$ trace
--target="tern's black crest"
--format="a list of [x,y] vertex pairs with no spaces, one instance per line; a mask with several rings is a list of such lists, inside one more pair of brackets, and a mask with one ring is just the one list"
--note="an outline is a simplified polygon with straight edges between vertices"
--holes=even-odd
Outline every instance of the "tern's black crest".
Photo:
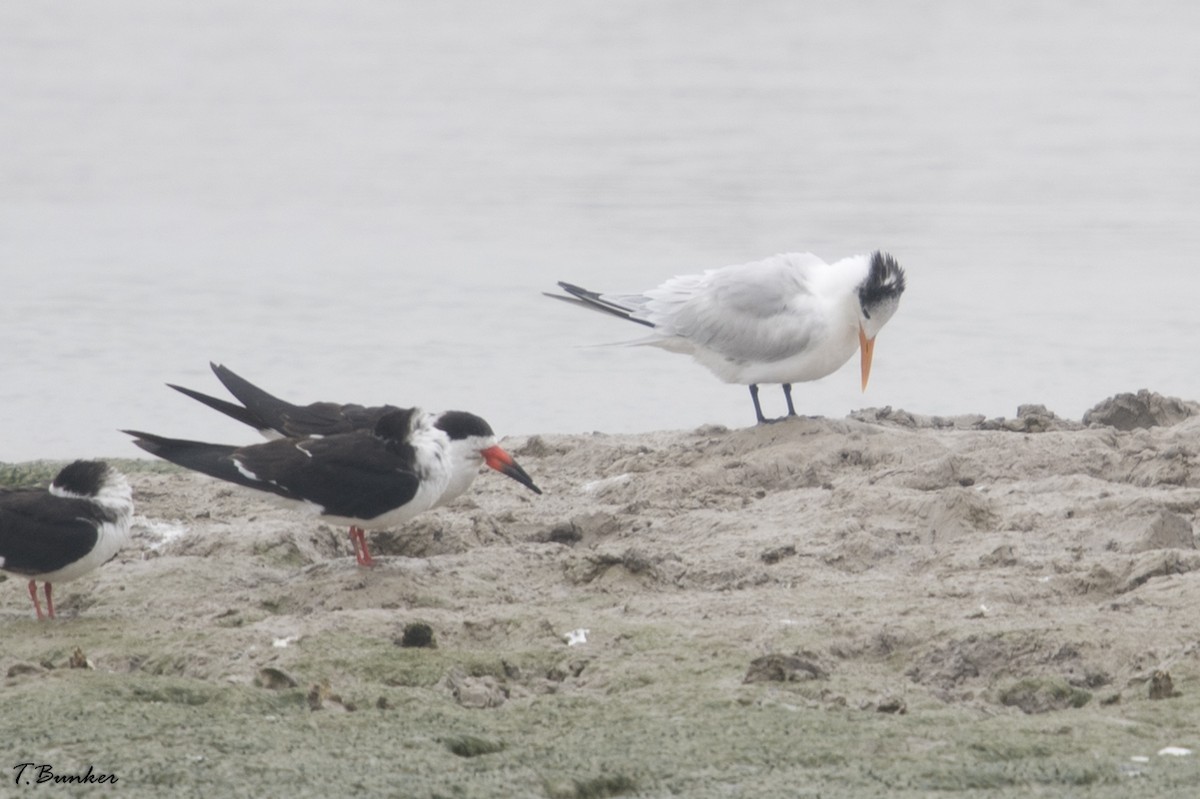
[[98,495],[107,478],[109,468],[105,462],[97,461],[78,460],[63,468],[54,479],[52,485],[57,488],[79,497],[94,497]]
[[489,424],[483,419],[471,413],[459,411],[448,411],[441,414],[435,423],[435,427],[442,430],[452,441],[463,440],[472,437],[489,437],[495,435]]
[[893,257],[880,251],[875,251],[872,256],[869,273],[866,279],[859,287],[858,291],[861,306],[868,314],[871,309],[889,300],[897,301],[905,289],[905,273]]

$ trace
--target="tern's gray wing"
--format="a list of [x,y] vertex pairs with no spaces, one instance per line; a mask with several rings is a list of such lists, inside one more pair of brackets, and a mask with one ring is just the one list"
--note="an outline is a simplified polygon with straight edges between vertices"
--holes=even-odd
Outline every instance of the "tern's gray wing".
[[647,300],[641,313],[665,335],[677,336],[735,361],[777,361],[800,353],[826,332],[828,325],[821,298],[813,293],[809,272],[825,264],[813,255],[778,255],[760,262],[710,270],[701,275],[677,277],[646,293]]

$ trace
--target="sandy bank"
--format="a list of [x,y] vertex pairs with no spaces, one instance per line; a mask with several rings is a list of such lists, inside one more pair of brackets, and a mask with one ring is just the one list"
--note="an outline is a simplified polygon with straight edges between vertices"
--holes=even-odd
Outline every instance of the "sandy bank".
[[[57,591],[60,623],[36,624],[19,581],[0,583],[2,734],[13,762],[51,763],[58,774],[95,770],[120,776],[116,787],[80,786],[80,796],[218,795],[575,796],[905,796],[952,789],[988,795],[1184,796],[1200,781],[1196,756],[1157,755],[1166,746],[1200,749],[1200,558],[1192,531],[1200,501],[1200,418],[1197,405],[1147,394],[1118,397],[1075,422],[1027,405],[1013,419],[933,418],[891,409],[868,409],[844,419],[800,419],[744,430],[713,428],[639,435],[536,436],[504,442],[546,491],[540,498],[495,475],[482,475],[466,498],[371,541],[381,566],[357,569],[345,530],[292,515],[239,490],[178,471],[131,470],[139,518],[133,543],[105,568]],[[437,648],[399,646],[406,624],[428,624]],[[66,668],[77,647],[95,668]]]

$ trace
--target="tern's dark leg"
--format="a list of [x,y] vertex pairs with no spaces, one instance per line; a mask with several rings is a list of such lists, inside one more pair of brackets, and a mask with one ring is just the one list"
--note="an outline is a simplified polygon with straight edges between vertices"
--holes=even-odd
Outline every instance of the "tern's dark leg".
[[50,619],[56,618],[56,615],[52,598],[52,584],[49,582],[44,582],[44,590],[47,606],[47,614]]
[[750,384],[749,387],[750,392],[754,405],[758,424],[764,424],[768,422],[762,412],[758,396],[758,386],[755,384]]
[[791,389],[792,387],[790,383],[784,383],[782,386],[786,401],[788,412],[787,416],[795,416],[797,415],[795,411],[791,394]]

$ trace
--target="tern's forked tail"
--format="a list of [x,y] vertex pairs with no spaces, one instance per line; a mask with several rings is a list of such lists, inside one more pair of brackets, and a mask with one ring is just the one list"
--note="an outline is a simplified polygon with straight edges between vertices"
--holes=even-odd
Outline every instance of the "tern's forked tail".
[[566,296],[545,292],[545,296],[611,315],[653,328],[656,327],[653,323],[633,316],[635,310],[607,299],[600,294],[560,280],[557,284],[571,296]]

